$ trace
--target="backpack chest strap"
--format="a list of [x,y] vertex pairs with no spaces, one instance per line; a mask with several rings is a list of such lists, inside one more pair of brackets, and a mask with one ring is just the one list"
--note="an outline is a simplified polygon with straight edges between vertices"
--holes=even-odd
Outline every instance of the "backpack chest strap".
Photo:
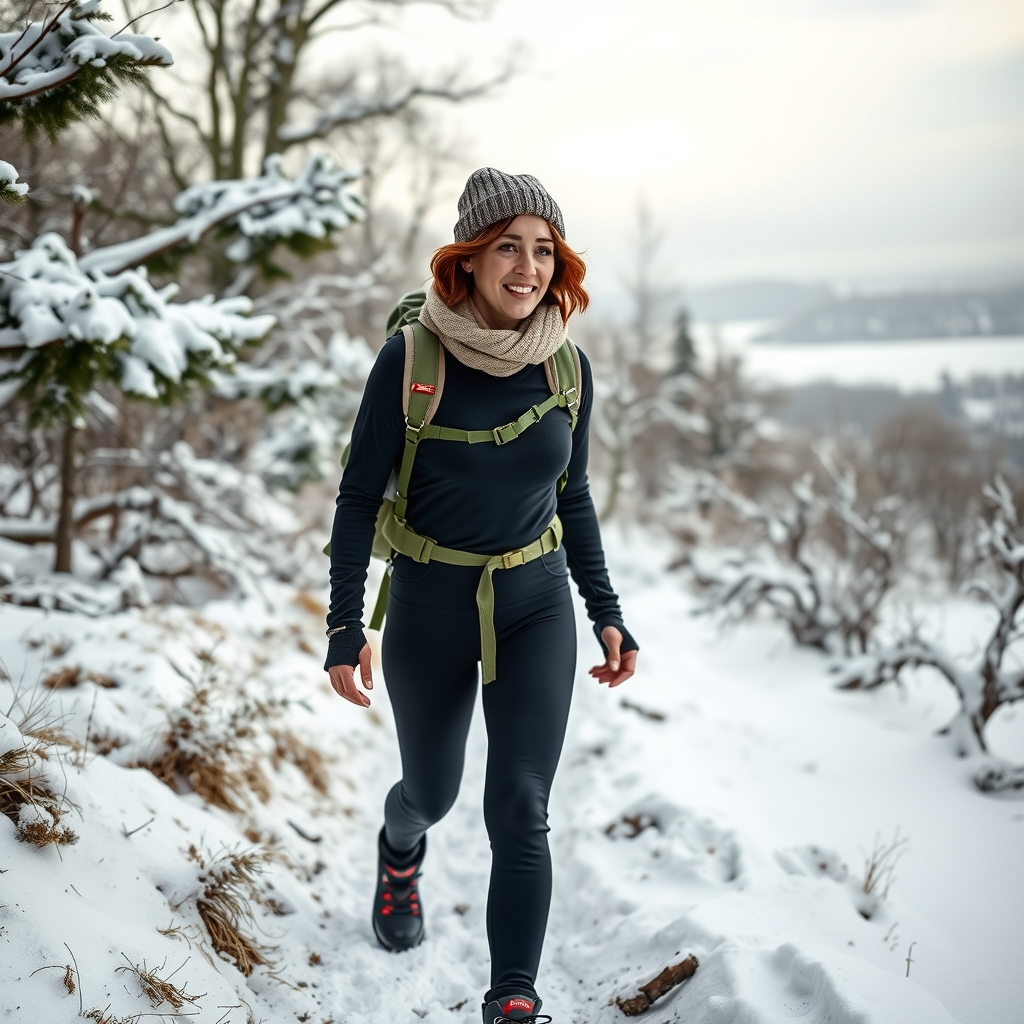
[[402,458],[397,479],[395,514],[400,522],[404,522],[407,506],[409,485],[418,444],[425,439],[455,441],[472,444],[492,443],[500,446],[516,439],[531,426],[539,421],[551,410],[558,407],[572,409],[576,390],[574,386],[552,395],[543,402],[532,406],[515,421],[487,430],[466,430],[427,423],[417,426],[407,420]]
[[491,429],[477,430],[465,430],[426,423],[419,432],[419,439],[433,439],[459,441],[472,444],[489,442],[501,445],[515,439],[531,426],[541,420],[546,413],[557,407],[568,407],[572,398],[565,393],[560,392],[552,395],[543,402],[532,406],[516,420]]

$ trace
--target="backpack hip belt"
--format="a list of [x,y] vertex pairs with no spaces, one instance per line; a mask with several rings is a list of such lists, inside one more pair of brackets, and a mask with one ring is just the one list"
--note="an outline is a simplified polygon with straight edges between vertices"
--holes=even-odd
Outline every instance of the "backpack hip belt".
[[[562,540],[562,524],[557,514],[541,536],[530,544],[499,555],[491,556],[454,549],[437,544],[432,540],[415,532],[405,523],[399,521],[393,514],[384,521],[383,533],[394,551],[405,555],[420,563],[428,563],[432,560],[454,565],[483,567],[476,595],[480,626],[482,676],[485,684],[496,679],[496,639],[493,620],[494,612],[493,572],[503,569],[508,569],[523,565],[559,548]],[[385,604],[389,576],[385,575],[382,585]],[[382,603],[379,595],[378,606]]]

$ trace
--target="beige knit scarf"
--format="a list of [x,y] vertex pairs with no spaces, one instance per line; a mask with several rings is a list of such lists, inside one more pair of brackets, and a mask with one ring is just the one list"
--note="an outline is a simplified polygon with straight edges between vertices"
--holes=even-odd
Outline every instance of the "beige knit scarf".
[[431,286],[427,291],[425,303],[419,315],[420,322],[440,337],[445,347],[463,364],[497,377],[507,377],[529,365],[541,364],[558,349],[567,334],[558,305],[542,304],[514,330],[489,329],[470,298],[465,300],[453,310],[444,304]]

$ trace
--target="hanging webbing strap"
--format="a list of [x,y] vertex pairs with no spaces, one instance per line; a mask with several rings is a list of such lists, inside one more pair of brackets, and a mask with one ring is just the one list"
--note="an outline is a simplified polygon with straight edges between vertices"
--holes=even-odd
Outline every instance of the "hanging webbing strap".
[[[385,522],[384,533],[394,550],[424,564],[434,559],[448,564],[483,567],[476,595],[480,626],[482,676],[485,684],[496,679],[496,640],[494,628],[494,605],[493,572],[520,566],[560,547],[562,536],[562,524],[557,514],[541,537],[530,544],[496,556],[491,556],[447,548],[417,533],[394,517]],[[382,614],[381,600],[386,603],[386,591],[383,598],[378,597],[378,608]]]

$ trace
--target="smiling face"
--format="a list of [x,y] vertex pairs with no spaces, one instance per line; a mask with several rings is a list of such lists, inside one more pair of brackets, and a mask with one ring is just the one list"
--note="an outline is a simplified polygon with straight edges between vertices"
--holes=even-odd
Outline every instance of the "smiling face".
[[555,270],[555,247],[554,234],[548,222],[537,216],[521,215],[512,220],[502,233],[481,252],[461,260],[461,267],[474,278],[473,301],[487,325],[493,329],[514,329],[521,320],[533,312],[546,294]]

